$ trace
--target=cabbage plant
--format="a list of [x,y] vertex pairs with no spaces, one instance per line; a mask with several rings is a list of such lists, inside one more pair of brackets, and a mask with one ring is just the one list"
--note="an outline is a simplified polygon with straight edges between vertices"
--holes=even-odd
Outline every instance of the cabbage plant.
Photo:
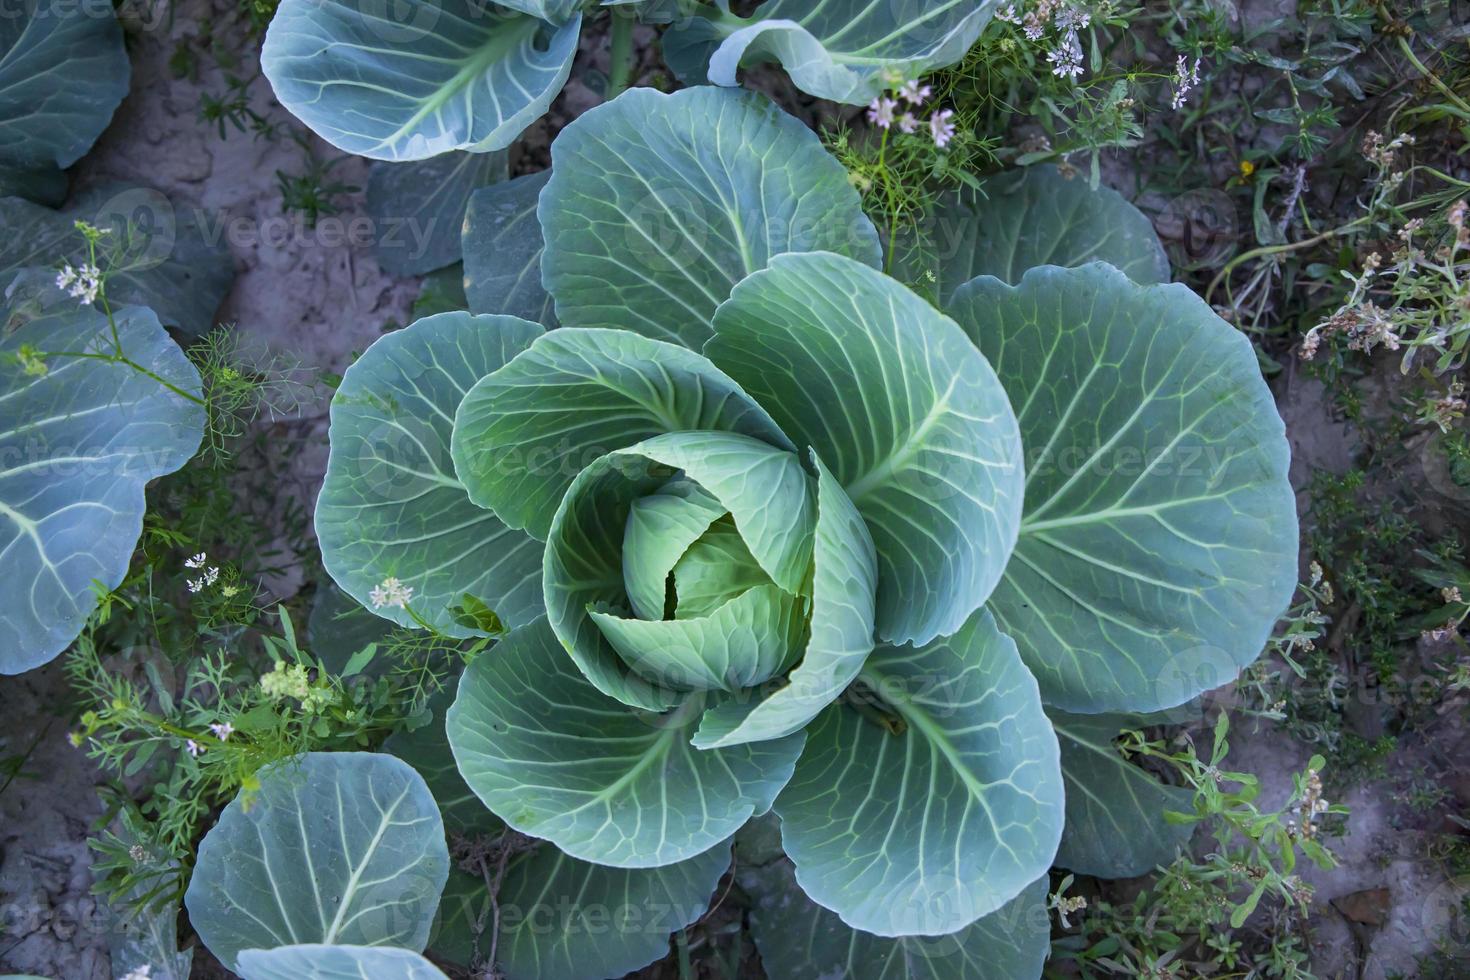
[[[1256,657],[1294,587],[1296,526],[1284,434],[1249,342],[1183,286],[1162,284],[1162,250],[1121,197],[1060,188],[1054,169],[999,177],[947,210],[964,232],[937,266],[970,272],[936,307],[881,270],[879,241],[843,171],[810,132],[759,96],[698,87],[671,95],[636,89],[578,118],[553,143],[551,173],[478,191],[463,240],[471,311],[439,314],[378,340],[347,372],[332,404],[329,466],[315,518],[325,566],[342,590],[392,621],[470,637],[492,624],[466,611],[492,607],[510,632],[468,665],[444,717],[388,745],[420,774],[456,839],[513,830],[530,843],[507,862],[493,904],[483,875],[450,873],[436,910],[424,908],[422,871],[413,883],[383,934],[330,928],[353,917],[294,884],[278,895],[228,885],[224,845],[201,851],[189,911],[212,949],[208,895],[236,895],[225,954],[282,946],[279,959],[360,955],[313,945],[393,946],[468,963],[493,954],[509,977],[616,977],[664,954],[668,934],[703,915],[736,846],[755,939],[773,976],[1038,977],[1048,950],[1047,871],[1055,864],[1100,876],[1137,874],[1170,859],[1185,840],[1161,815],[1180,798],[1112,750],[1117,733],[1226,681]],[[269,834],[215,829],[245,851],[301,855],[339,819],[367,837],[399,790],[343,791],[325,826],[281,816],[279,851]],[[510,312],[554,309],[554,330]],[[434,826],[412,848],[436,851]],[[290,927],[251,925],[281,912]]]
[[664,26],[664,57],[684,80],[735,86],[738,67],[770,60],[782,64],[798,87],[819,98],[863,105],[898,82],[959,61],[991,18],[996,0],[766,0],[748,18],[734,14],[726,0],[425,0],[282,0],[267,32],[261,64],[280,102],[322,138],[345,151],[379,160],[419,160],[456,150],[483,152],[505,148],[548,109],[568,79],[584,22],[600,12],[610,16],[612,76],[606,83],[609,98],[622,90],[632,63],[631,29],[635,23]]

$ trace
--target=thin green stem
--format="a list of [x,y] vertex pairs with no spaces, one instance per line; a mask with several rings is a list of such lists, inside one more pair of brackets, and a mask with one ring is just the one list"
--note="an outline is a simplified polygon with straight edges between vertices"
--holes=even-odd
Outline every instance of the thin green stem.
[[1415,55],[1406,38],[1400,36],[1397,41],[1401,51],[1414,67],[1446,98],[1463,112],[1470,113],[1470,104],[1463,100]]
[[886,166],[886,154],[890,137],[891,127],[883,129],[880,145],[878,168],[883,178],[886,207],[888,214],[888,240],[884,266],[884,272],[891,274],[893,269],[893,261],[896,246],[898,215],[895,201],[894,178]]
[[201,406],[207,406],[207,401],[177,386],[122,354],[107,354],[83,351],[44,351],[39,353],[44,357],[70,357],[99,360],[110,363],[122,364],[149,378],[175,394]]

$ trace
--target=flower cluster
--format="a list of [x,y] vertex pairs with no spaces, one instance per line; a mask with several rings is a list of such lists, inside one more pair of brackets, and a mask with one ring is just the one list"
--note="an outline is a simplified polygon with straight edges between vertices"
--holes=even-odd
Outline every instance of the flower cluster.
[[26,376],[41,377],[47,374],[49,369],[45,361],[45,354],[28,344],[21,344],[18,351],[17,355]]
[[1404,177],[1398,166],[1398,151],[1415,143],[1414,135],[1402,134],[1386,142],[1383,135],[1370,129],[1363,138],[1360,149],[1365,158],[1394,182],[1401,181]]
[[81,300],[82,305],[90,305],[95,301],[102,286],[102,274],[97,266],[85,263],[78,267],[74,267],[68,262],[58,274],[55,281],[58,288],[66,290],[70,296]]
[[405,608],[412,597],[414,591],[413,587],[405,585],[395,577],[389,577],[384,580],[370,592],[370,601],[375,609],[390,607]]
[[946,109],[933,112],[925,123],[921,121],[915,112],[925,106],[933,93],[931,87],[916,79],[903,81],[892,79],[896,84],[896,97],[879,96],[868,106],[867,119],[873,125],[885,131],[895,126],[905,134],[914,134],[925,125],[936,147],[946,149],[956,134],[953,111]]
[[202,572],[199,578],[187,580],[187,586],[190,593],[198,593],[208,586],[214,585],[218,580],[220,573],[220,568],[213,566],[207,566],[207,553],[201,552],[184,561],[185,567]]
[[1026,39],[1035,42],[1042,41],[1051,30],[1052,36],[1051,47],[1046,56],[1055,76],[1074,80],[1083,73],[1083,52],[1078,32],[1091,26],[1091,14],[1087,9],[1061,0],[1040,0],[1034,7],[1023,15],[1018,12],[1014,4],[1008,4],[996,13],[995,18],[999,21],[1021,27]]
[[1186,97],[1189,92],[1200,84],[1199,71],[1201,64],[1201,59],[1196,57],[1191,67],[1183,54],[1178,56],[1173,80],[1174,92],[1171,105],[1174,110],[1180,109],[1183,105]]
[[259,682],[262,692],[271,699],[278,700],[289,697],[304,701],[310,694],[310,682],[306,668],[302,665],[277,662],[271,672],[262,675]]
[[[261,676],[259,683],[262,693],[273,700],[279,701],[286,698],[292,698],[300,702],[304,711],[314,713],[321,711],[334,700],[335,694],[328,688],[312,684],[306,666],[299,664],[289,664],[279,660],[270,672]],[[211,725],[211,729],[223,742],[234,729],[226,725],[222,734]]]

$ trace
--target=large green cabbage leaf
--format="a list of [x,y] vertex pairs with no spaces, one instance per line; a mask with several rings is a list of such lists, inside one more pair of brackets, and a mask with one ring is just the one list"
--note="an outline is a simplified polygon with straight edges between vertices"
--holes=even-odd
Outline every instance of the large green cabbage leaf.
[[261,56],[262,68],[280,102],[322,138],[347,152],[380,160],[420,160],[457,149],[481,152],[505,148],[545,112],[566,81],[580,36],[580,14],[555,27],[533,16],[475,0],[400,0],[392,5],[365,0],[282,0],[267,32]]
[[[205,409],[131,366],[90,357],[49,356],[44,375],[27,374],[18,356],[22,348],[113,355],[112,331],[105,315],[87,307],[35,318],[0,340],[0,498],[0,673],[19,673],[51,660],[72,642],[99,601],[95,585],[114,589],[125,575],[142,526],[145,486],[153,478],[179,469],[199,447],[205,421]],[[201,385],[197,371],[148,309],[127,307],[115,311],[116,333],[128,358],[157,377],[198,398]]]
[[449,869],[444,827],[436,804],[422,778],[404,762],[384,753],[312,753],[261,770],[256,794],[231,802],[201,843],[185,901],[191,922],[208,949],[229,968],[237,970],[240,951],[311,943],[401,947],[420,952],[425,946]]
[[370,605],[373,588],[393,576],[414,590],[410,610],[391,606],[374,611],[404,626],[416,625],[414,613],[444,632],[459,636],[472,632],[456,621],[450,609],[468,594],[486,603],[511,627],[541,615],[541,543],[507,527],[490,512],[474,505],[457,478],[450,455],[451,426],[458,404],[478,380],[501,367],[542,333],[541,326],[511,317],[452,312],[434,315],[379,339],[347,371],[332,401],[328,468],[314,518],[325,567],[339,586],[363,605]]
[[1063,788],[1057,739],[1044,713],[1035,681],[989,613],[981,610],[955,634],[920,647],[878,647],[859,673],[864,688],[826,709],[807,729],[807,745],[776,804],[783,844],[805,893],[854,928],[880,936],[941,935],[956,932],[1011,901],[1050,867],[1063,829]]
[[878,557],[877,629],[880,637],[894,643],[922,643],[957,630],[994,590],[1015,540],[1022,502],[1021,438],[1006,395],[993,370],[955,323],[883,273],[841,256],[817,253],[785,255],[740,283],[715,316],[716,335],[704,348],[710,359],[743,386],[795,442],[812,446],[846,491],[871,530]]
[[994,366],[1016,410],[1028,456],[1025,509],[1018,544],[989,605],[1039,682],[1048,704],[1071,712],[1151,711],[1174,706],[1225,682],[1258,657],[1296,586],[1297,525],[1284,430],[1249,341],[1183,286],[1139,286],[1108,265],[1095,263],[1073,269],[1031,268],[1016,287],[982,276],[957,291],[948,307]]
[[562,131],[552,146],[552,177],[540,196],[538,211],[547,247],[542,260],[542,276],[562,324],[589,327],[617,327],[697,348],[711,335],[713,314],[735,283],[786,251],[829,250],[878,266],[880,255],[877,235],[841,165],[826,152],[815,135],[762,96],[703,87],[666,95],[638,88],[584,114]]
[[60,171],[82,158],[101,134],[129,89],[130,66],[113,5],[107,0],[11,0],[0,18],[0,194],[17,194],[54,205],[64,196],[66,183]]
[[1106,261],[1142,285],[1169,281],[1169,261],[1149,219],[1111,187],[1092,189],[1082,176],[1064,177],[1053,165],[1037,165],[1001,173],[942,196],[923,225],[928,246],[904,262],[904,277],[919,281],[932,276],[940,300],[947,303],[956,289],[980,275],[990,275],[1014,285],[1027,270],[1038,265],[1077,266],[1093,261]]
[[[500,913],[494,959],[510,980],[594,980],[627,974],[667,954],[669,932],[685,927],[704,914],[731,857],[724,843],[685,861],[650,869],[611,868],[571,857],[544,840],[509,855],[499,882],[496,905]],[[395,734],[387,747],[421,772],[439,804],[452,840],[497,842],[507,828],[488,810],[460,776],[447,739],[439,699],[435,699],[433,721],[411,732]],[[487,876],[494,880],[496,858],[488,854],[483,864],[468,871],[451,870],[428,947],[436,955],[468,968],[489,958],[493,922]]]
[[637,711],[600,693],[575,666],[543,619],[512,632],[492,653],[478,657],[468,666],[447,719],[448,737],[464,780],[499,818],[523,833],[548,840],[571,856],[611,867],[651,868],[691,859],[730,837],[750,816],[765,812],[789,776],[802,745],[802,735],[714,750],[696,750],[688,744],[700,707],[697,700],[663,716]]
[[733,87],[739,67],[764,61],[778,61],[800,89],[819,98],[852,104],[867,103],[886,89],[962,59],[991,18],[997,0],[890,0],[880,3],[857,0],[766,0],[748,19],[731,15],[729,0],[715,0],[721,9],[717,16],[684,18],[665,36],[664,49],[669,62],[684,78]]

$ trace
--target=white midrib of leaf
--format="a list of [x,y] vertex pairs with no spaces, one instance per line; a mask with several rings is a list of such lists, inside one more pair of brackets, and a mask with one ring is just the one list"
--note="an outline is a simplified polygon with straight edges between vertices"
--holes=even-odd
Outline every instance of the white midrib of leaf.
[[683,720],[693,712],[689,709],[697,704],[697,699],[693,699],[669,715],[666,725],[655,738],[654,742],[626,772],[601,791],[590,797],[588,801],[560,816],[579,813],[596,804],[608,802],[650,768],[667,757],[676,737],[684,731]]
[[[391,817],[410,791],[407,786],[397,799],[382,813],[379,825],[371,841],[365,850],[360,861],[354,868],[345,888],[332,923],[323,940],[323,944],[335,944],[339,930],[344,926],[343,918],[356,891],[362,875],[391,823]],[[339,833],[346,824],[342,808],[340,785],[337,789],[339,816]],[[345,853],[351,855],[344,835],[342,842]]]
[[490,41],[465,60],[460,70],[428,99],[421,106],[399,129],[380,141],[380,145],[393,146],[408,135],[427,117],[440,109],[472,80],[482,74],[492,64],[502,59],[505,53],[519,43],[523,35],[537,30],[537,21],[528,17],[519,30],[510,30],[493,34]]
[[916,455],[929,431],[948,411],[950,398],[959,379],[956,375],[923,420],[913,428],[902,444],[898,446],[879,464],[845,488],[849,498],[855,503],[876,488],[884,485],[898,469],[908,464]]
[[[874,51],[925,24],[930,20],[944,15],[962,0],[952,0],[936,5],[918,18],[904,22],[887,35],[872,41],[857,51]],[[870,0],[866,9],[849,16],[847,26],[823,40],[824,47],[837,41],[860,24],[864,17],[881,5],[882,0]],[[798,21],[804,28],[810,24],[828,3],[822,1],[805,17]],[[874,63],[890,60],[878,55],[872,58],[860,59],[853,54],[846,58],[855,62]]]
[[[972,796],[984,811],[992,826],[998,830],[1000,826],[984,794],[990,785],[979,780],[961,756],[946,732],[924,711],[909,698],[895,691],[900,685],[887,684],[888,676],[866,668],[858,676],[874,690],[884,692],[886,702],[909,724],[918,729],[931,744],[935,745],[969,790]],[[1013,850],[1002,841],[1001,845],[1013,854]]]

